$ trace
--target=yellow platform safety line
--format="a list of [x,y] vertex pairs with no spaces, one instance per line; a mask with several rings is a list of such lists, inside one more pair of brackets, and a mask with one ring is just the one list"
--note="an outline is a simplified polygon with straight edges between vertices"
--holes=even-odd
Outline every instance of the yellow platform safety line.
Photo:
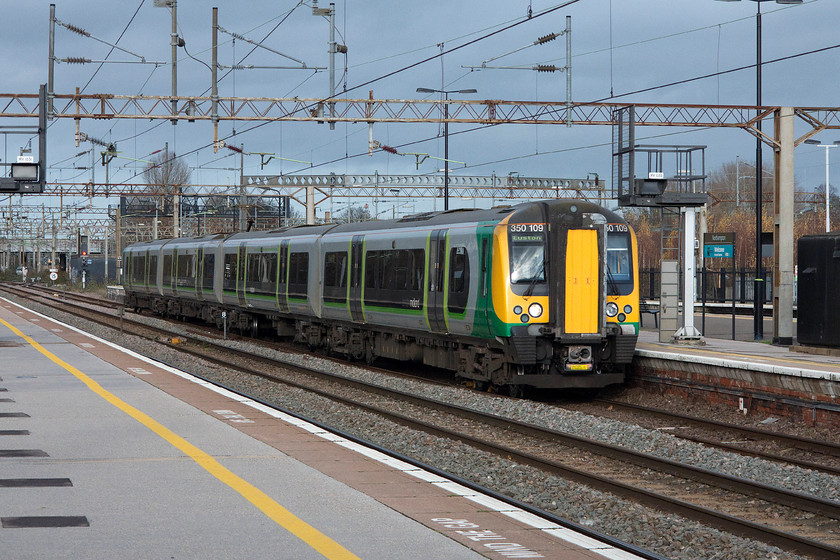
[[328,559],[345,560],[360,559],[358,557],[319,531],[297,517],[259,489],[232,472],[211,456],[161,424],[146,414],[123,401],[108,391],[88,376],[73,366],[65,362],[47,350],[34,340],[0,317],[0,322],[50,360],[76,377],[92,391],[151,430],[179,450],[188,456],[213,476],[233,489],[250,502],[271,519]]

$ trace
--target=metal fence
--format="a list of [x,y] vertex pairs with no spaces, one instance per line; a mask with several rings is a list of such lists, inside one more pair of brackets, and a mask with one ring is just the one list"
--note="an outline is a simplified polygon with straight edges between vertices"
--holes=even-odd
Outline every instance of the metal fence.
[[[732,269],[712,269],[698,270],[696,274],[696,290],[695,301],[702,301],[705,291],[705,298],[707,303],[731,303],[734,293],[735,303],[754,303],[756,269],[744,269],[736,270],[733,275]],[[661,272],[658,268],[640,269],[640,282],[641,288],[640,295],[642,299],[658,300],[660,296],[659,292]],[[771,302],[773,296],[772,271],[763,269],[764,302]],[[796,289],[794,289],[794,304],[796,300]]]

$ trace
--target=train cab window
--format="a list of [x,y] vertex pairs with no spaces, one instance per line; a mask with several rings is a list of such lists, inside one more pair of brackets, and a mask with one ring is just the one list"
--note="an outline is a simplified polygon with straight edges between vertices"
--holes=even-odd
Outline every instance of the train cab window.
[[634,282],[630,235],[625,232],[609,232],[607,236],[607,287],[609,295],[627,295],[633,292]]
[[449,260],[448,299],[448,311],[454,313],[463,313],[467,305],[469,290],[469,257],[465,247],[454,247],[450,249]]
[[202,280],[201,287],[206,290],[213,290],[214,267],[215,256],[212,254],[205,253],[204,257],[202,273]]
[[288,286],[288,298],[307,299],[308,284],[309,254],[305,252],[292,252],[289,257]]
[[346,303],[347,296],[348,258],[348,254],[345,250],[341,252],[329,252],[325,253],[324,264],[324,301],[335,303]]
[[511,233],[510,238],[510,259],[511,283],[518,284],[545,283],[545,266],[545,241],[543,233],[531,233],[523,234]]

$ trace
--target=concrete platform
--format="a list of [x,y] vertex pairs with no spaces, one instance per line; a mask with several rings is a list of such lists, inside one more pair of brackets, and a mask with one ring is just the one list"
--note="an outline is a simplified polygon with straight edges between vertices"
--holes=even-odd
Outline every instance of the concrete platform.
[[0,300],[0,558],[6,560],[56,558],[274,558],[459,559],[488,558],[633,559],[632,555],[597,542],[440,477],[358,445],[309,424],[199,382],[178,371]]
[[679,344],[658,342],[658,333],[643,330],[640,335],[634,362],[637,380],[646,376],[662,376],[706,392],[711,399],[743,407],[745,411],[756,410],[778,414],[798,414],[808,423],[840,426],[840,357],[793,351],[787,347],[758,342],[748,342],[706,337],[702,346],[690,346]]

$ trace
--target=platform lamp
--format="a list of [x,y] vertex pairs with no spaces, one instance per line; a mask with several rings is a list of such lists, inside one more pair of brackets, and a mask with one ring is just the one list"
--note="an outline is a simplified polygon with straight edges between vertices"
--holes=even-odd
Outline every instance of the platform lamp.
[[444,94],[445,99],[444,108],[444,159],[445,163],[444,176],[444,211],[449,210],[449,169],[448,146],[448,95],[452,93],[465,94],[470,94],[477,93],[477,89],[443,90],[427,88],[417,88],[417,93],[439,93]]
[[826,233],[831,232],[830,219],[830,202],[829,179],[830,175],[829,170],[829,149],[840,146],[840,141],[836,141],[832,144],[823,144],[816,140],[812,139],[807,139],[804,143],[825,148],[825,196],[826,200],[825,204],[826,218]]
[[[762,159],[761,120],[757,118],[756,127],[758,133],[756,137],[756,205],[755,242],[756,276],[754,283],[754,340],[763,340],[763,308],[764,300],[761,234],[762,230]],[[756,98],[757,114],[761,115],[762,95],[762,70],[761,11],[760,7],[762,2],[774,1],[778,4],[802,4],[803,0],[749,0],[756,3],[757,10],[756,17]],[[726,2],[738,2],[742,0],[716,0]]]

